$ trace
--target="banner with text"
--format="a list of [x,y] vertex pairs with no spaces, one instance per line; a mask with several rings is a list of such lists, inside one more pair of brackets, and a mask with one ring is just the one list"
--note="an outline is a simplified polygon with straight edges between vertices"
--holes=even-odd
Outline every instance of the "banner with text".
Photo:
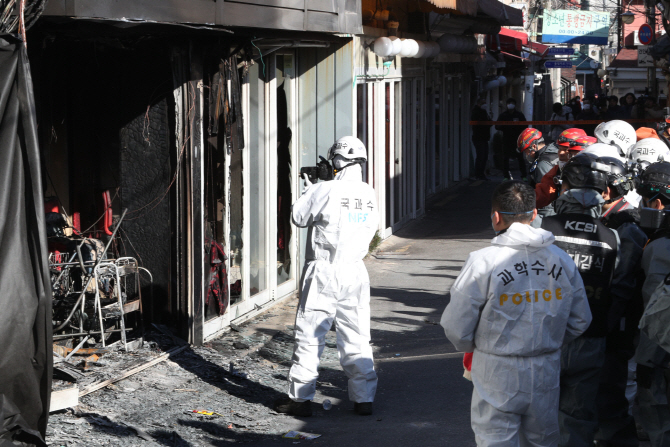
[[574,10],[552,10],[544,12],[544,16],[542,33],[542,43],[569,43],[582,44],[605,45],[608,43],[608,38],[610,22],[610,14],[605,12]]

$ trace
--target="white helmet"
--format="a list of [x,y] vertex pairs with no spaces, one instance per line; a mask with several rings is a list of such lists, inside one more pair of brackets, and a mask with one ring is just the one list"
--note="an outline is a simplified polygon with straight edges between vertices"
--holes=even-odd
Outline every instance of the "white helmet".
[[618,148],[615,146],[599,142],[591,145],[586,148],[582,153],[592,154],[598,157],[612,157],[617,159],[625,163],[626,159],[620,156]]
[[635,130],[629,123],[621,120],[613,120],[611,121],[602,123],[597,126],[594,132],[594,136],[602,143],[616,146],[618,148],[620,157],[626,157],[631,148],[637,141]]
[[364,143],[359,139],[353,136],[346,136],[337,140],[330,148],[328,152],[327,159],[332,160],[337,154],[349,160],[362,161],[367,161],[367,152]]
[[634,164],[648,164],[665,161],[670,161],[670,150],[665,143],[658,139],[654,138],[645,138],[636,143],[630,153],[629,156],[630,161]]

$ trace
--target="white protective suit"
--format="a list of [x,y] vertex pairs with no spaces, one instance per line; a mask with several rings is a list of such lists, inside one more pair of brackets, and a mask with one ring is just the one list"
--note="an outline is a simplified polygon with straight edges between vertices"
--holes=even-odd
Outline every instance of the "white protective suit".
[[323,351],[325,337],[335,320],[340,362],[348,379],[349,399],[355,402],[373,402],[376,390],[377,380],[370,343],[370,291],[368,274],[363,261],[369,250],[369,244],[378,227],[379,218],[374,189],[362,180],[361,166],[356,164],[339,171],[333,181],[320,182],[309,187],[294,204],[292,210],[292,222],[299,227],[309,227],[299,306],[295,326],[295,347],[289,377],[289,397],[298,402],[313,400],[318,372],[319,359]]
[[514,222],[506,231],[493,239],[490,247],[471,253],[451,290],[451,299],[442,316],[441,323],[449,340],[461,351],[474,352],[471,375],[474,387],[471,408],[471,422],[478,446],[556,446],[559,439],[558,413],[561,346],[584,332],[591,322],[591,315],[581,276],[572,259],[561,249],[553,245],[554,237],[550,232]]

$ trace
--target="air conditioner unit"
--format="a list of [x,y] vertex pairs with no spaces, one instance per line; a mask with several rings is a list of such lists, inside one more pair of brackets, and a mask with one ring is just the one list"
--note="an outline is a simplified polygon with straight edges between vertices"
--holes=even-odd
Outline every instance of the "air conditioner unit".
[[591,50],[590,52],[590,56],[593,57],[598,57],[598,51],[596,50]]

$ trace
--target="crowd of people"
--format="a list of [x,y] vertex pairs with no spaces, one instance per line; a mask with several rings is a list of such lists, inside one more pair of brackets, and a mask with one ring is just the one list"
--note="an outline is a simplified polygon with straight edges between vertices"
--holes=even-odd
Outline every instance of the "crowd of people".
[[[560,122],[571,121],[651,120],[647,123],[637,124],[633,127],[655,127],[655,122],[665,117],[665,110],[654,97],[643,95],[636,98],[633,93],[628,93],[620,98],[614,95],[599,97],[574,98],[564,104],[558,102],[553,104],[549,121],[559,122],[550,126],[544,138],[547,143],[555,142],[562,131],[572,126]],[[495,125],[502,137],[502,153],[501,168],[506,179],[512,179],[509,167],[509,158],[516,158],[522,178],[526,179],[527,169],[521,157],[516,150],[516,140],[519,134],[526,126],[511,126],[507,124]],[[485,171],[489,156],[490,125],[474,125],[473,129],[473,143],[476,150],[475,175],[477,179],[487,179]],[[506,102],[506,108],[500,114],[496,120],[502,123],[527,120],[524,114],[517,109],[517,104],[515,98],[509,98]],[[492,121],[484,99],[479,99],[476,103],[471,116],[471,121]],[[593,135],[597,124],[591,122],[578,126],[589,135]]]
[[[547,139],[540,130],[522,125],[500,126],[506,142],[514,137],[523,180],[507,180],[498,185],[492,196],[491,221],[496,235],[490,247],[471,253],[454,285],[441,322],[450,341],[466,354],[463,365],[474,386],[471,408],[471,423],[478,446],[635,446],[648,437],[653,447],[670,446],[670,154],[667,123],[637,129],[621,118],[596,124],[591,132],[587,126],[556,126]],[[615,96],[594,105],[585,100],[581,108],[555,104],[555,121],[590,120],[607,113],[620,117],[635,116],[635,98],[627,94],[621,106]],[[526,121],[513,100],[508,100],[508,109],[500,116],[507,121]],[[654,108],[648,102],[642,110]]]
[[655,119],[662,118],[664,113],[661,106],[654,97],[646,95],[640,95],[637,99],[633,93],[628,93],[620,98],[614,95],[596,98],[591,96],[583,99],[583,101],[578,97],[574,97],[564,106],[558,102],[553,105],[553,110],[555,114],[557,106],[563,109],[566,106],[577,120],[590,120],[594,119],[607,121],[617,119],[623,120],[634,119]]

